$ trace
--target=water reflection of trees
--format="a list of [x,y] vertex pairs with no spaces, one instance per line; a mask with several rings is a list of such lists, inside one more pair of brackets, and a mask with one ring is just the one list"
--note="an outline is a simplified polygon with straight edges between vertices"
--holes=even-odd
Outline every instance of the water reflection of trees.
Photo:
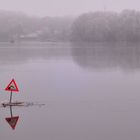
[[0,65],[7,65],[12,64],[10,65],[17,64],[21,64],[26,63],[31,60],[35,61],[41,59],[58,59],[70,55],[70,49],[67,49],[68,46],[69,48],[69,44],[65,43],[20,43],[18,44],[12,44],[14,45],[8,44],[0,44]]
[[140,69],[140,43],[128,43],[124,42],[122,43],[74,43],[68,44],[70,43],[64,43],[36,44],[25,44],[11,45],[1,45],[0,43],[0,65],[14,65],[27,63],[29,61],[43,60],[56,59],[56,60],[61,59],[65,60],[70,57],[71,59],[71,54],[75,63],[76,62],[79,65],[84,68],[95,69],[99,70],[106,69],[115,68],[119,68],[127,70],[133,70]]
[[139,69],[140,67],[140,44],[138,43],[136,44],[132,43],[128,43],[124,42],[122,43],[82,43],[73,43],[72,53],[74,61],[79,65],[82,67],[88,68],[91,69],[106,69],[115,68],[119,68],[127,70],[132,70]]

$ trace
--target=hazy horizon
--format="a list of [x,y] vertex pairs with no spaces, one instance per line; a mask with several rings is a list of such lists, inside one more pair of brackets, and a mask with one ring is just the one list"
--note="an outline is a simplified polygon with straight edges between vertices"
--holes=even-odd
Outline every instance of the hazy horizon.
[[0,10],[13,11],[18,11],[23,12],[28,15],[33,16],[68,16],[66,15],[72,16],[76,16],[86,12],[102,10],[111,11],[121,11],[124,9],[129,9],[140,10],[139,5],[140,2],[137,0],[125,0],[121,1],[121,0],[116,1],[110,0],[93,0],[95,1],[89,0],[58,0],[35,0],[37,1],[31,0],[23,0],[25,1],[19,0],[4,0],[6,1],[0,0]]

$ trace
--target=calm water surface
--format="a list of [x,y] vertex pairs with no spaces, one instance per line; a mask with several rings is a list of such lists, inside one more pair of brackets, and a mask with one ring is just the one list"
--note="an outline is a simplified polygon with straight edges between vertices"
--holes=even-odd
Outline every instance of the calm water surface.
[[0,45],[0,101],[9,100],[9,93],[4,91],[4,89],[11,80],[14,77],[20,89],[20,93],[14,93],[13,100],[37,103],[38,104],[45,104],[45,106],[36,105],[27,107],[13,107],[12,110],[13,116],[20,116],[15,130],[12,130],[8,123],[6,122],[5,118],[10,116],[10,108],[0,108],[0,139],[5,140],[139,140],[140,138],[140,56],[140,44],[120,43],[122,44],[107,44],[103,43],[89,44],[82,44],[78,43],[74,44],[68,43],[46,43],[42,44],[36,43],[26,43],[9,45],[4,43]]

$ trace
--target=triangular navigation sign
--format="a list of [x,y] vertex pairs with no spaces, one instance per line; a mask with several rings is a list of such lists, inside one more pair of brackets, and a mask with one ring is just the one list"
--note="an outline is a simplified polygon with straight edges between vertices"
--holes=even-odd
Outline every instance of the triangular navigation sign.
[[17,124],[19,117],[20,116],[14,116],[16,117],[5,118],[5,119],[11,127],[13,130],[14,130]]
[[7,91],[12,91],[19,92],[18,86],[17,85],[14,79],[12,79],[12,80],[9,84],[5,89]]

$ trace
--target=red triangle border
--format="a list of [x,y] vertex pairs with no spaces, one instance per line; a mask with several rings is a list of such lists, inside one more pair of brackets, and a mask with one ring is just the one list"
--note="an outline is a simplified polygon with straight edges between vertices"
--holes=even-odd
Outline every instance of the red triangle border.
[[[16,126],[19,119],[19,116],[14,116],[16,117],[6,118],[5,119],[11,127],[13,130],[14,130]],[[13,126],[9,123],[9,119],[10,121],[12,119],[16,119],[16,121],[14,125]]]
[[[19,92],[18,86],[17,85],[14,79],[12,79],[12,80],[5,89],[7,91],[12,91]],[[13,82],[16,88],[15,90],[13,89],[9,89],[9,88],[12,83]]]

